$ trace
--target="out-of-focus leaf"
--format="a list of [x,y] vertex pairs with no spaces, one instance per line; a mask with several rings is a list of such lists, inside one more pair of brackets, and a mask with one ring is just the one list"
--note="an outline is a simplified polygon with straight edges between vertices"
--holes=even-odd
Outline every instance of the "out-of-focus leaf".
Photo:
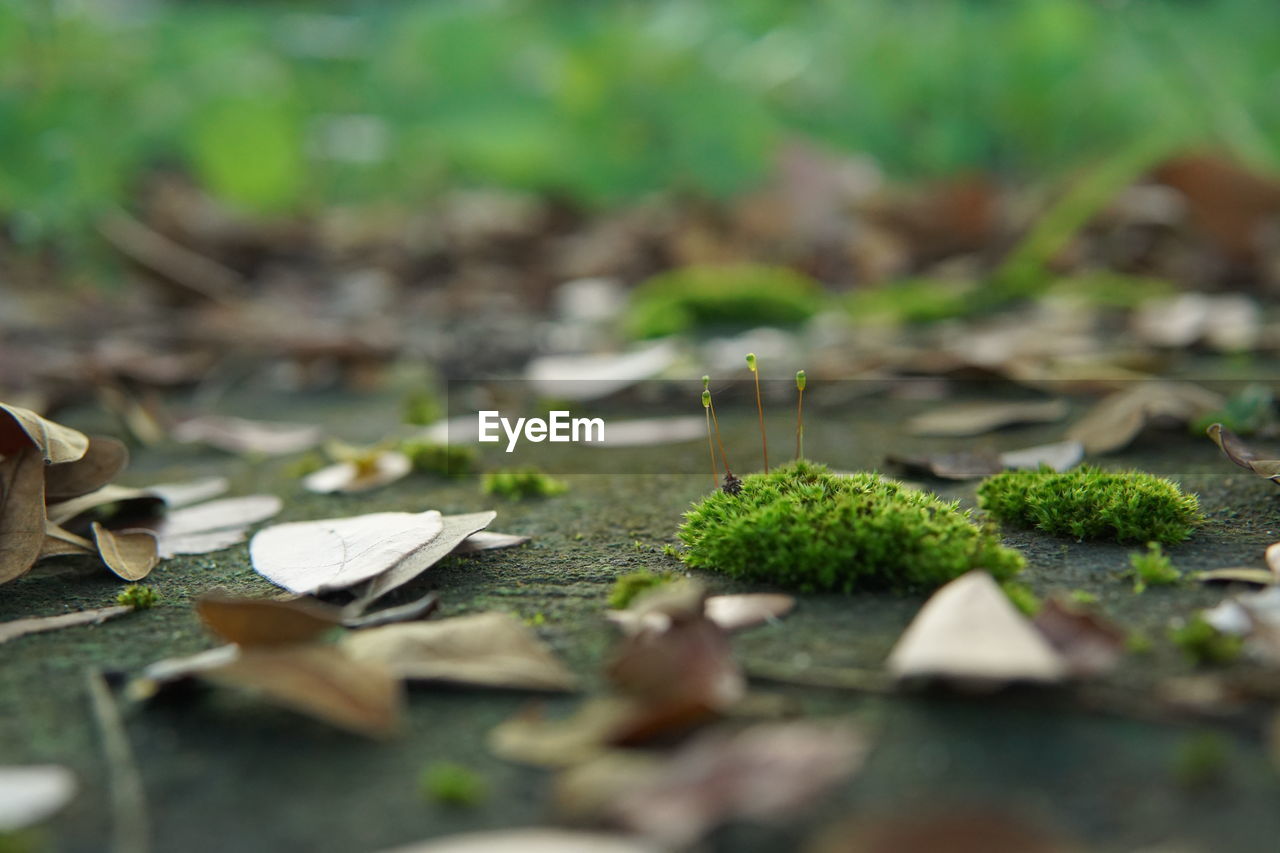
[[206,626],[224,640],[246,647],[282,646],[312,641],[342,623],[340,610],[313,601],[281,601],[263,598],[251,598],[212,592],[200,596],[195,603],[197,613]]
[[1067,402],[1060,400],[1025,402],[969,403],[945,407],[913,417],[907,423],[906,428],[910,434],[920,436],[957,437],[980,435],[1014,425],[1057,422],[1066,417],[1068,410]]
[[494,550],[520,546],[530,541],[530,536],[487,531],[482,530],[472,534],[465,539],[454,549],[453,553],[458,554],[473,553],[488,550]]
[[309,474],[303,480],[304,487],[310,491],[323,494],[332,493],[355,493],[368,491],[402,479],[412,471],[412,461],[404,454],[397,451],[380,451],[367,464],[349,461],[339,462]]
[[992,451],[957,451],[915,456],[890,455],[885,459],[889,464],[895,466],[908,476],[925,476],[948,480],[971,480],[985,478],[1005,469],[999,454]]
[[1194,579],[1204,583],[1244,583],[1262,586],[1271,586],[1280,582],[1280,578],[1271,569],[1261,569],[1249,567],[1227,567],[1218,569],[1197,572],[1193,575]]
[[1057,472],[1067,471],[1080,463],[1084,456],[1084,445],[1075,439],[1031,447],[1016,451],[1010,451],[999,454],[1004,468],[1021,470],[1026,469],[1037,470],[1045,465]]
[[108,484],[126,467],[129,457],[128,451],[124,444],[115,439],[101,436],[91,436],[86,453],[78,460],[49,467],[46,473],[46,501],[53,504],[93,492]]
[[526,376],[540,395],[553,399],[578,401],[602,398],[660,374],[673,364],[677,356],[677,349],[674,343],[665,340],[637,348],[627,353],[614,356],[587,355],[573,356],[547,356],[531,360],[526,369]]
[[704,419],[696,416],[682,417],[668,417],[625,420],[608,420],[603,431],[604,441],[586,443],[584,447],[606,448],[658,446],[705,439],[706,431]]
[[[131,612],[132,608],[127,606],[112,606],[51,616],[26,618],[0,623],[0,644],[21,636],[83,625],[95,625],[112,618]],[[0,802],[0,810],[4,806]]]
[[921,813],[918,808],[902,815],[875,819],[862,818],[829,828],[807,849],[809,853],[933,853],[944,850],[948,853],[1082,853],[1081,849],[1004,811],[990,812]]
[[43,821],[63,808],[75,795],[78,787],[76,777],[70,769],[56,765],[0,766],[0,833],[11,833]]
[[593,832],[536,827],[536,828],[495,830],[449,836],[386,850],[380,853],[662,853],[662,848],[645,841],[621,835]]
[[0,402],[0,456],[10,456],[24,446],[34,446],[46,464],[53,465],[73,462],[83,457],[89,449],[89,438],[83,433],[46,419],[27,409]]
[[403,679],[438,681],[502,688],[560,691],[574,689],[577,680],[538,637],[517,619],[508,613],[492,612],[427,622],[397,624],[351,632],[343,637],[341,645],[353,660],[378,662]]
[[94,521],[91,528],[100,556],[110,570],[125,580],[137,581],[146,577],[159,562],[156,537],[151,531],[143,530],[111,531]]
[[[787,615],[794,607],[796,602],[793,596],[782,594],[759,593],[710,596],[704,602],[705,617],[725,631],[732,632],[776,621]],[[632,607],[624,610],[608,610],[605,617],[631,635],[647,628],[661,630],[670,625],[670,617],[659,609],[647,608],[642,600]]]
[[174,483],[155,484],[145,488],[147,492],[160,498],[170,510],[174,510],[216,498],[225,493],[229,488],[229,481],[224,477],[210,477],[198,480]]
[[155,529],[161,557],[165,559],[178,554],[200,554],[223,549],[244,541],[248,528],[277,514],[284,505],[279,498],[271,495],[255,495],[242,497],[220,499],[178,509],[166,514]]
[[171,433],[173,439],[181,443],[202,443],[231,453],[242,454],[258,454],[268,456],[285,455],[302,452],[318,445],[322,439],[322,429],[314,425],[260,421],[228,416],[204,415],[187,419],[175,426]]
[[1232,432],[1216,422],[1207,428],[1206,433],[1219,447],[1227,458],[1237,465],[1273,482],[1280,483],[1280,459],[1265,457],[1251,448]]
[[1224,404],[1221,395],[1192,383],[1182,382],[1153,381],[1137,383],[1132,387],[1106,397],[1068,430],[1067,438],[1080,441],[1089,454],[1109,453],[1126,447],[1149,425],[1172,426],[1184,425]]
[[164,500],[147,489],[130,488],[109,483],[89,493],[64,501],[49,504],[47,511],[48,518],[51,522],[61,525],[79,516],[98,508],[115,504],[127,504],[131,507],[158,509]]
[[37,560],[45,540],[44,480],[45,476],[45,465],[38,449],[30,446],[19,446],[0,459],[0,584],[6,583],[26,573]]
[[1048,599],[1035,617],[1033,624],[1060,655],[1073,676],[1093,676],[1110,670],[1117,664],[1126,647],[1127,636],[1125,632],[1089,609],[1057,596]]
[[442,526],[437,536],[405,559],[397,561],[373,578],[358,599],[358,606],[364,606],[416,578],[423,572],[457,549],[459,545],[491,523],[496,516],[496,511],[443,516],[441,520]]

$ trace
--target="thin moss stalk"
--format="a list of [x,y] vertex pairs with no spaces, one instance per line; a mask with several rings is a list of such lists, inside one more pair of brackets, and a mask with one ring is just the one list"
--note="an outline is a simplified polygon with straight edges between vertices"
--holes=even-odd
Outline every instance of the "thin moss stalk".
[[807,380],[805,371],[803,369],[796,372],[796,385],[798,390],[797,411],[796,446],[796,451],[795,458],[800,459],[804,457],[803,448],[803,435],[804,431],[803,414],[803,396]]
[[762,445],[763,467],[766,475],[769,471],[769,466],[767,448],[767,436],[764,422],[758,363],[757,358],[754,353],[748,353],[746,357],[747,364],[754,377]]

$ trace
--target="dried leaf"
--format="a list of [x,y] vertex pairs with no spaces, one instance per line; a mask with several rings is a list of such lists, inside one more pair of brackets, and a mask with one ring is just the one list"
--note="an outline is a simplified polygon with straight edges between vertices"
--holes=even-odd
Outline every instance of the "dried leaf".
[[1173,426],[1186,424],[1225,405],[1222,396],[1192,383],[1157,381],[1137,383],[1132,387],[1106,397],[1068,430],[1066,438],[1082,442],[1087,454],[1109,453],[1126,447],[1149,425]]
[[625,354],[604,356],[597,355],[546,356],[533,359],[527,365],[526,376],[540,396],[552,399],[575,401],[598,399],[625,389],[641,381],[658,376],[674,363],[678,354],[677,346],[670,340],[663,340],[633,350]]
[[156,537],[151,531],[139,530],[110,531],[97,522],[93,522],[91,528],[98,551],[103,561],[112,572],[125,580],[137,581],[146,577],[159,562]]
[[[56,630],[63,628],[84,625],[96,625],[108,619],[131,612],[132,608],[127,606],[111,606],[108,607],[55,615],[46,617],[32,617],[0,623],[0,643],[30,634]],[[0,798],[0,810],[4,807]]]
[[274,583],[298,594],[315,594],[326,591],[345,589],[383,574],[400,563],[409,560],[440,536],[444,528],[441,514],[434,510],[421,513],[396,512],[275,525],[258,532],[250,543],[250,555],[255,571]]
[[909,476],[927,476],[940,479],[964,481],[985,478],[1005,469],[999,454],[991,451],[958,451],[915,456],[888,455],[885,460]]
[[312,601],[280,601],[271,599],[234,596],[219,592],[210,592],[199,597],[195,604],[197,613],[206,626],[222,639],[246,647],[262,647],[288,645],[312,641],[342,623],[340,610]]
[[537,827],[533,828],[486,831],[449,836],[386,850],[380,853],[662,853],[662,848],[641,840],[624,836],[592,832]]
[[1233,463],[1260,476],[1280,484],[1280,459],[1266,458],[1249,447],[1234,433],[1215,422],[1206,429],[1207,434]]
[[426,618],[439,608],[439,595],[433,591],[419,599],[404,604],[386,608],[359,616],[343,616],[342,623],[344,627],[352,629],[364,629],[417,620]]
[[[761,593],[711,596],[704,600],[704,613],[706,617],[724,631],[732,632],[774,622],[785,616],[794,608],[796,600],[790,595]],[[606,610],[606,618],[629,634],[636,633],[643,629],[663,630],[670,625],[670,617],[664,613],[645,607],[642,602],[626,610]]]
[[224,477],[211,477],[193,481],[157,484],[147,487],[145,491],[160,498],[171,511],[177,509],[216,498],[225,493],[229,488],[229,480]]
[[1067,676],[1066,664],[1045,638],[1017,611],[989,574],[981,571],[971,571],[941,588],[928,600],[894,647],[888,659],[888,669],[898,680],[939,678],[979,687],[998,686],[1014,681],[1057,682]]
[[341,645],[353,660],[381,663],[402,679],[438,681],[501,688],[559,691],[572,690],[576,685],[576,679],[530,629],[509,613],[492,612],[433,621],[391,625],[352,632],[342,638]]
[[412,462],[406,455],[397,451],[384,451],[377,454],[371,465],[365,466],[355,462],[339,462],[314,472],[303,479],[303,485],[309,491],[322,494],[335,493],[355,493],[368,491],[394,482],[407,476],[412,471]]
[[1027,469],[1034,470],[1046,466],[1057,472],[1067,471],[1080,463],[1084,457],[1084,445],[1075,439],[1036,446],[1020,450],[1001,453],[1000,460],[1004,468],[1019,470]]
[[83,457],[88,450],[89,437],[80,432],[46,419],[27,409],[0,402],[0,456],[10,456],[23,447],[34,446],[47,465],[73,462]]
[[453,554],[462,554],[517,547],[531,541],[531,536],[487,531],[479,531],[469,536],[454,549]]
[[1219,569],[1196,572],[1193,576],[1195,580],[1205,583],[1244,583],[1265,586],[1271,586],[1277,584],[1280,580],[1273,570],[1248,567],[1229,567]]
[[1067,416],[1070,407],[1062,399],[1029,402],[968,403],[945,407],[911,418],[905,427],[912,436],[959,437],[979,435],[1015,425],[1057,422]]
[[267,495],[255,495],[211,501],[169,512],[158,524],[155,531],[159,544],[160,557],[166,559],[178,554],[201,554],[226,548],[244,541],[249,527],[275,515],[282,509],[283,503],[278,497]]
[[491,523],[496,516],[494,511],[445,516],[441,517],[442,528],[439,534],[420,549],[405,559],[397,562],[372,580],[359,598],[358,605],[362,607],[418,577],[423,572],[457,549],[459,545]]
[[20,446],[0,460],[0,584],[6,583],[26,573],[37,560],[45,540],[44,482],[45,466],[36,448]]
[[111,482],[128,464],[129,454],[124,444],[116,439],[100,436],[90,436],[87,452],[77,461],[50,466],[46,473],[46,501],[52,503],[67,500],[96,491]]
[[174,427],[171,434],[174,440],[181,443],[202,443],[231,453],[276,456],[302,452],[318,445],[322,439],[322,429],[313,425],[260,421],[228,416],[203,415],[186,419]]
[[1117,664],[1126,647],[1127,636],[1124,631],[1090,610],[1056,595],[1047,600],[1034,619],[1034,625],[1064,660],[1071,674],[1077,676],[1093,676],[1109,671]]
[[0,766],[0,834],[12,833],[41,822],[61,810],[75,796],[78,785],[74,773],[67,768],[55,765]]
[[65,530],[52,522],[46,520],[45,527],[45,536],[38,559],[42,560],[50,557],[72,555],[94,555],[98,553],[95,543],[89,540]]
[[164,500],[148,489],[140,489],[108,484],[92,492],[64,501],[50,504],[47,508],[48,519],[55,524],[62,525],[79,516],[98,508],[113,504],[129,504],[131,509],[135,506],[141,509],[148,505],[158,510]]
[[546,719],[540,704],[528,707],[491,730],[488,739],[489,750],[502,759],[531,766],[553,768],[572,766],[599,756],[617,732],[631,732],[637,711],[637,703],[615,697],[599,697],[586,701],[572,716],[561,719]]

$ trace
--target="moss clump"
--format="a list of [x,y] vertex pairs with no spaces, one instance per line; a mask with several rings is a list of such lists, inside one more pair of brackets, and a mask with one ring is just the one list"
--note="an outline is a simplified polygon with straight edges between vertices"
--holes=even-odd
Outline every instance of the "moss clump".
[[421,782],[422,791],[427,798],[447,805],[472,807],[480,803],[487,795],[487,787],[479,774],[464,766],[450,762],[437,762],[427,767],[423,772]]
[[986,479],[977,490],[980,506],[1002,522],[1022,527],[1036,528],[1055,535],[1069,535],[1081,540],[1111,539],[1121,542],[1131,541],[1175,544],[1186,539],[1202,518],[1196,496],[1184,494],[1174,482],[1139,471],[1111,472],[1088,466],[1061,473],[1044,468],[1038,471],[1007,471]]
[[891,325],[926,324],[968,315],[974,312],[979,303],[973,299],[973,286],[954,282],[925,279],[914,279],[853,292],[847,299],[846,306],[850,314],[860,322]]
[[610,592],[608,599],[608,607],[615,609],[626,609],[640,595],[675,580],[675,575],[671,573],[656,573],[646,570],[641,570],[636,572],[628,573],[617,578]]
[[1181,581],[1181,575],[1156,542],[1149,542],[1147,552],[1135,552],[1130,555],[1130,563],[1135,580],[1134,593],[1142,593],[1149,586],[1174,585]]
[[564,493],[568,488],[567,484],[531,467],[526,468],[502,469],[485,474],[481,486],[483,493],[505,497],[514,500],[549,497]]
[[130,584],[118,594],[116,599],[118,604],[130,607],[136,610],[142,610],[149,609],[155,606],[159,599],[158,595],[151,587],[137,584]]
[[807,591],[826,590],[854,591],[884,589],[902,592],[933,589],[974,568],[984,568],[999,580],[1011,578],[1025,563],[1020,553],[1001,546],[992,528],[976,526],[958,506],[869,472],[838,477],[823,466],[800,459],[765,474],[747,475],[737,496],[718,490],[689,509],[677,534],[686,546],[682,559],[691,567],[719,570],[737,577],[771,582]]
[[1243,649],[1243,639],[1221,632],[1200,615],[1197,615],[1186,624],[1169,632],[1171,641],[1181,649],[1188,660],[1197,665],[1220,665],[1233,662],[1239,657]]
[[652,338],[704,329],[738,329],[764,325],[789,325],[801,323],[815,314],[824,303],[822,288],[810,278],[785,268],[750,265],[718,267],[691,267],[670,271],[648,279],[634,290],[626,321],[627,333],[636,338]]
[[467,445],[454,445],[418,439],[409,439],[401,443],[400,450],[410,459],[415,471],[434,474],[452,478],[465,476],[474,470],[477,458],[475,450]]

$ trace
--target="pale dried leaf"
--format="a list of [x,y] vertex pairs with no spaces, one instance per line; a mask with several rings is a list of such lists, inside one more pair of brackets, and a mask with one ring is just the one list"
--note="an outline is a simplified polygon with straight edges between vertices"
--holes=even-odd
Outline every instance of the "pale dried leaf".
[[78,787],[75,774],[67,768],[55,765],[0,766],[0,834],[12,833],[41,822],[61,810],[75,795]]
[[258,454],[268,456],[285,455],[302,452],[318,445],[323,438],[321,429],[314,425],[261,421],[229,416],[203,415],[186,419],[174,427],[171,434],[174,440],[181,443],[201,443],[235,454]]
[[675,362],[679,351],[672,341],[664,340],[637,348],[625,354],[604,356],[598,355],[548,356],[531,359],[526,368],[526,376],[539,395],[552,399],[578,401],[602,398],[662,373]]
[[146,577],[159,562],[156,537],[151,531],[143,530],[110,531],[97,522],[92,522],[91,529],[98,551],[103,561],[112,572],[125,580],[137,581]]
[[206,626],[222,639],[246,647],[280,646],[308,642],[316,639],[326,632],[342,624],[341,613],[335,608],[312,601],[280,601],[271,599],[234,596],[219,592],[210,592],[199,597],[195,604],[197,613]]
[[[439,594],[432,592],[419,599],[404,604],[382,609],[359,616],[345,615],[342,620],[343,627],[353,629],[365,629],[428,618],[439,606]],[[361,608],[350,608],[355,611]]]
[[1218,569],[1196,572],[1193,576],[1195,580],[1206,583],[1244,583],[1262,586],[1271,586],[1280,582],[1280,578],[1270,569],[1262,569],[1250,567],[1227,567]]
[[407,476],[412,471],[412,462],[405,454],[395,451],[385,451],[377,454],[372,467],[364,472],[355,462],[339,462],[316,471],[303,478],[303,486],[309,491],[322,494],[335,493],[355,493],[368,491],[394,482]]
[[162,498],[152,493],[151,489],[142,489],[126,487],[113,484],[108,484],[92,492],[67,500],[50,504],[47,509],[48,518],[53,523],[61,525],[79,516],[98,508],[114,504],[127,504],[141,508],[149,504],[158,510],[163,502]]
[[386,850],[380,853],[662,853],[662,848],[642,840],[614,834],[537,827],[533,828],[485,831],[449,836]]
[[96,625],[108,619],[131,612],[132,608],[127,606],[112,606],[51,616],[26,618],[0,623],[0,643],[30,634],[46,632],[68,627],[84,625]]
[[1066,664],[1045,638],[1017,611],[988,573],[972,571],[940,588],[925,604],[894,647],[887,662],[889,671],[898,679],[938,678],[975,686],[997,686],[1014,681],[1057,682],[1067,676]]
[[925,476],[948,480],[967,480],[980,479],[1001,472],[1005,467],[999,455],[992,451],[978,450],[935,453],[921,456],[903,456],[892,454],[886,457],[886,462],[898,468],[907,476]]
[[45,540],[44,482],[45,466],[38,451],[34,447],[22,446],[0,460],[0,585],[26,574],[38,558]]
[[388,567],[386,571],[373,578],[359,597],[359,606],[366,606],[373,601],[409,582],[456,550],[460,544],[486,527],[497,515],[493,510],[474,513],[444,516],[439,534],[414,553]]
[[613,697],[597,697],[584,702],[573,715],[560,719],[547,719],[539,706],[527,707],[490,731],[487,744],[494,754],[505,760],[530,766],[552,768],[568,767],[592,759],[602,753],[618,731],[629,730],[638,709],[634,702]]
[[81,432],[46,419],[32,411],[0,402],[0,455],[7,456],[14,453],[21,447],[34,445],[45,464],[61,464],[75,461],[86,455],[90,438]]
[[909,434],[920,436],[953,437],[974,436],[1016,425],[1056,422],[1066,417],[1070,407],[1062,399],[1027,402],[964,403],[942,408],[913,417],[906,424]]
[[1280,459],[1266,457],[1251,448],[1238,436],[1218,423],[1213,423],[1206,429],[1206,433],[1219,447],[1227,458],[1237,465],[1262,477],[1280,483]]
[[206,502],[169,512],[158,524],[155,532],[159,542],[160,556],[166,559],[177,554],[198,554],[218,550],[244,541],[248,528],[277,514],[284,505],[278,497],[267,495],[254,495]]
[[511,534],[488,531],[479,531],[469,536],[454,549],[453,553],[458,554],[473,553],[488,550],[494,550],[520,546],[530,541],[532,537],[525,535]]
[[91,493],[110,483],[127,465],[129,458],[128,450],[123,443],[113,438],[91,435],[86,453],[76,461],[50,466],[46,472],[46,502],[55,503]]
[[85,538],[69,532],[50,521],[46,520],[45,529],[45,538],[38,559],[42,560],[49,557],[72,555],[94,555],[98,553],[95,543]]
[[503,688],[560,691],[574,689],[577,680],[527,626],[508,613],[492,612],[433,621],[390,625],[352,632],[342,638],[341,645],[354,660],[380,663],[402,678]]
[[1110,670],[1118,663],[1126,647],[1127,636],[1124,631],[1091,610],[1060,597],[1055,596],[1046,601],[1032,623],[1060,655],[1073,676],[1094,676]]
[[795,598],[789,595],[760,593],[711,596],[706,599],[704,612],[707,618],[723,630],[731,632],[777,621],[788,614],[796,604]]
[[1056,472],[1064,472],[1076,466],[1083,460],[1085,451],[1083,443],[1074,440],[1058,442],[1036,446],[1020,450],[1001,453],[1000,460],[1004,468],[1019,470],[1037,470],[1045,465]]
[[1265,554],[1265,559],[1269,569],[1280,580],[1280,543],[1275,543],[1267,547]]
[[1131,387],[1106,397],[1068,430],[1066,438],[1081,442],[1087,453],[1096,454],[1112,452],[1126,447],[1149,425],[1174,426],[1183,425],[1222,407],[1225,401],[1220,395],[1193,383],[1182,382],[1153,381],[1136,383]]
[[445,526],[441,514],[434,510],[421,513],[391,512],[344,518],[281,524],[266,528],[255,535],[250,545],[251,560],[255,570],[269,580],[295,593],[308,594],[345,589],[384,574],[400,563],[410,559],[440,536]]
[[229,481],[226,477],[216,476],[187,482],[155,484],[147,487],[145,491],[160,498],[171,511],[194,504],[210,500],[224,494],[229,488]]

